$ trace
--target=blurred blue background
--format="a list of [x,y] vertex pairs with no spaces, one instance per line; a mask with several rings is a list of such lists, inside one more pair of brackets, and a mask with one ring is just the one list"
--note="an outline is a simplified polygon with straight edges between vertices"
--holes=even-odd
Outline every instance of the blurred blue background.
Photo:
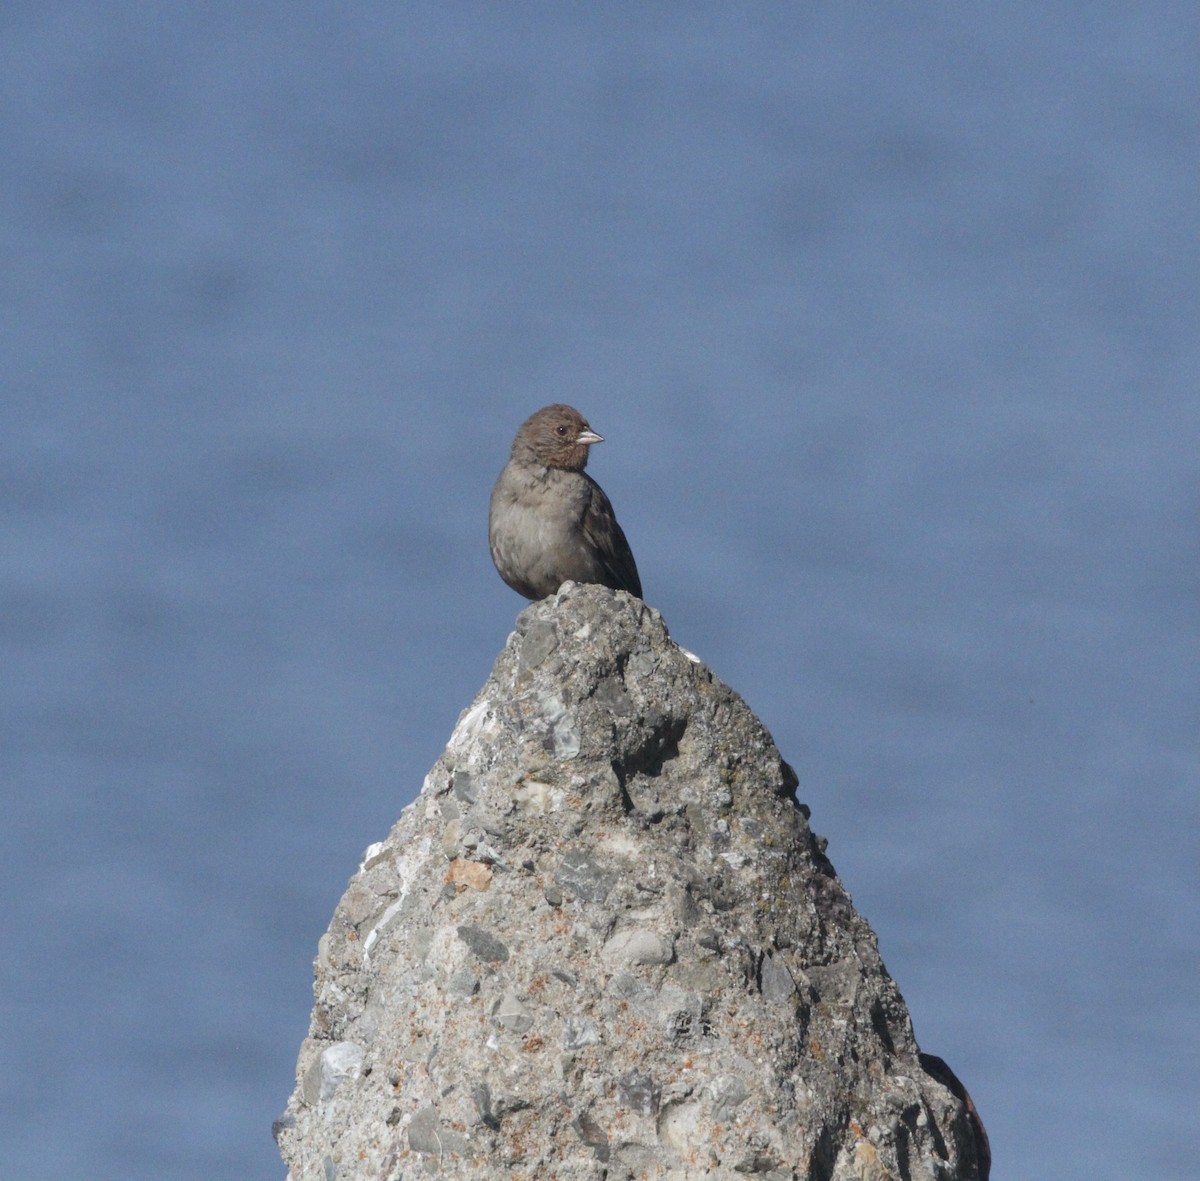
[[413,797],[525,604],[494,575],[486,548],[486,498],[520,420],[550,400],[575,403],[608,440],[592,458],[636,552],[649,603],[761,715],[801,777],[800,793],[909,1003],[921,1046],[948,1059],[972,1091],[991,1133],[998,1178],[1195,1178],[1197,1124],[1200,414],[1197,279],[1198,7],[1174,2],[846,5],[198,3],[70,2],[0,9],[3,284],[0,605],[3,932],[0,1128],[6,1179],[283,1178],[269,1125],[285,1104],[309,1014],[315,946],[360,855]]

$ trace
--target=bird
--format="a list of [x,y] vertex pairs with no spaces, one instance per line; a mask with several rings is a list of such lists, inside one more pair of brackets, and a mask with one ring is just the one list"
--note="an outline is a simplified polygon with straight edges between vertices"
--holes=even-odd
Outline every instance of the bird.
[[513,441],[509,460],[494,483],[489,506],[489,542],[492,559],[505,584],[532,601],[554,594],[566,580],[598,584],[642,598],[642,588],[635,560],[609,499],[599,484],[584,471],[591,446],[603,441],[579,411],[560,402],[539,409],[522,423]]

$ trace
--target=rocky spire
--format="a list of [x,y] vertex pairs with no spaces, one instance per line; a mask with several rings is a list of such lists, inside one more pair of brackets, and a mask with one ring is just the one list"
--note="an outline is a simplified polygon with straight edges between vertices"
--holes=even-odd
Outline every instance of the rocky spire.
[[400,1180],[436,1175],[489,1179],[822,1181],[980,1178],[987,1174],[968,1099],[922,1065],[904,1001],[880,959],[874,933],[854,908],[794,796],[796,777],[745,702],[670,638],[658,613],[623,592],[568,583],[557,594],[526,609],[480,694],[459,720],[447,748],[386,839],[368,850],[319,945],[312,1027],[299,1055],[296,1089],[275,1129],[292,1181]]

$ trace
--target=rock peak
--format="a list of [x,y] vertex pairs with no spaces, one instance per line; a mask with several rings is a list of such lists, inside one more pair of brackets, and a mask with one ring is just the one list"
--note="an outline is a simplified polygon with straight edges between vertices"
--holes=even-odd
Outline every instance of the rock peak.
[[480,694],[460,718],[445,751],[386,839],[369,849],[320,944],[311,1032],[300,1050],[296,1090],[275,1129],[292,1181],[449,1176],[485,1179],[761,1178],[765,1181],[983,1177],[968,1104],[922,1067],[905,1004],[881,962],[871,928],[855,910],[794,796],[796,777],[742,698],[671,640],[659,614],[623,592],[570,583],[524,611]]

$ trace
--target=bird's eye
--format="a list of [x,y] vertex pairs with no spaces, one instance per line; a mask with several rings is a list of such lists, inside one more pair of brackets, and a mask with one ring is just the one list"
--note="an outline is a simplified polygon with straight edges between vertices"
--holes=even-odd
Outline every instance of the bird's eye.
[[565,436],[567,433],[567,427],[564,425],[559,425],[556,429],[556,433],[561,436]]

